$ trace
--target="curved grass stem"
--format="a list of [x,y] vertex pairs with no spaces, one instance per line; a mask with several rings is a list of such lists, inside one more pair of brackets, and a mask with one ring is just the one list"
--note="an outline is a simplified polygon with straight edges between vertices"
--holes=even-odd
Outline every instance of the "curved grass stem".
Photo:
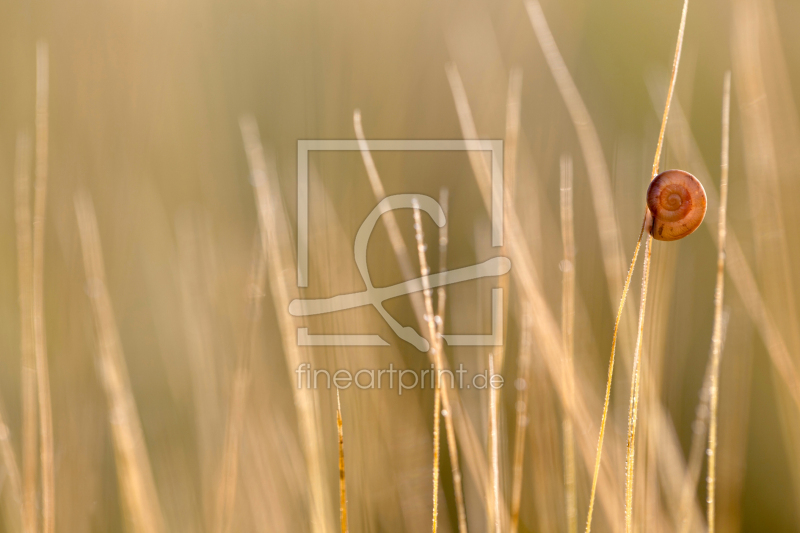
[[602,451],[609,406],[617,339],[620,321],[638,255],[644,230],[644,224],[643,224],[635,247],[633,256],[623,287],[623,291],[615,323],[612,339],[611,353],[609,363],[608,376],[597,447],[596,457],[590,493],[589,505],[587,513],[586,533],[590,533],[593,515],[594,505],[602,455]]
[[[628,464],[626,471],[626,532],[630,533],[632,517],[633,466],[632,461],[639,388],[637,375],[641,348],[641,338],[643,333],[644,307],[649,271],[652,240],[648,240],[647,253],[643,270],[642,297],[642,306],[640,310],[637,345],[634,356],[631,405],[629,412]],[[625,283],[612,339],[612,353],[610,358],[608,378],[600,431],[595,468],[592,483],[586,529],[586,533],[590,533],[593,508],[602,451],[602,446],[613,374],[613,366],[618,328],[633,270],[641,243],[645,225],[643,221],[631,264]],[[669,86],[652,169],[651,180],[657,175],[663,146],[663,142],[672,98],[677,77],[685,29],[689,0],[684,1]]]
[[647,290],[652,252],[652,238],[648,235],[643,270],[640,310],[638,322],[636,348],[633,363],[631,385],[631,395],[629,407],[627,444],[626,453],[626,511],[625,515],[626,525],[626,532],[630,533],[632,526],[633,487],[635,450],[635,433],[638,414],[638,404],[641,375],[641,349],[643,337]]

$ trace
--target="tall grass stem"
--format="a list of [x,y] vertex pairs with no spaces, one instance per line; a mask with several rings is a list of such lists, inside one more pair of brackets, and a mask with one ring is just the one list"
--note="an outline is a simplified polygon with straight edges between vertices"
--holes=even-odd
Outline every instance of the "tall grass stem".
[[725,73],[723,91],[722,126],[720,198],[720,210],[718,226],[718,246],[717,275],[715,291],[715,315],[714,313],[712,364],[710,387],[710,417],[708,443],[707,520],[709,533],[714,533],[715,529],[716,462],[720,363],[722,347],[723,298],[724,294],[726,226],[728,187],[730,136],[730,108],[731,76],[729,71]]
[[55,533],[55,486],[52,408],[44,313],[44,256],[48,166],[48,139],[49,61],[48,46],[46,42],[38,41],[36,51],[35,184],[33,219],[33,250],[32,259],[33,281],[33,321],[39,415],[40,452],[42,489],[42,533]]

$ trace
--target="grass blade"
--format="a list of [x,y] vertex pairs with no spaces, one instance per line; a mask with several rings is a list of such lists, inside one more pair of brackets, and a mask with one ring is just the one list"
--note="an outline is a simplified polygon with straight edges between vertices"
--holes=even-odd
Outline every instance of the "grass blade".
[[[459,533],[467,533],[467,518],[463,490],[462,479],[455,433],[451,413],[445,408],[441,414],[444,419],[452,472]],[[442,339],[446,306],[446,289],[443,284],[437,290],[437,310],[436,314],[437,336],[442,346],[441,359],[442,365],[439,370],[445,369],[445,360]],[[449,240],[448,225],[446,224],[439,229],[439,267],[441,272],[446,272],[447,251]],[[449,203],[449,190],[443,187],[440,191],[439,203],[447,219]],[[442,400],[447,395],[442,394]]]
[[523,316],[522,325],[522,335],[520,352],[518,362],[518,379],[516,407],[515,438],[514,449],[511,512],[511,533],[517,533],[519,526],[525,446],[526,427],[528,423],[528,407],[529,389],[531,385],[530,374],[530,362],[532,347],[532,319],[530,311],[526,310]]
[[[678,532],[683,533],[689,533],[693,524],[692,502],[696,494],[701,471],[704,453],[708,448],[708,427],[710,415],[710,397],[711,379],[713,368],[713,333],[712,336],[712,344],[700,394],[700,401],[696,410],[696,416],[692,425],[693,435],[687,459],[687,466],[682,485],[678,518],[680,520]],[[721,344],[720,349],[724,346],[728,323],[730,317],[725,313],[722,320]]]
[[[646,309],[646,297],[653,238],[648,236],[643,271],[641,305],[637,330],[637,340],[634,358],[630,407],[628,425],[628,441],[626,467],[626,532],[630,533],[632,526],[634,469],[635,435],[638,405],[640,372],[640,362],[645,313]],[[672,97],[676,83],[682,48],[688,9],[688,0],[684,1],[672,69],[653,165],[651,176],[651,181],[658,173],[659,165]]]
[[423,294],[428,327],[430,350],[436,362],[435,367],[437,374],[435,380],[433,436],[433,468],[432,479],[433,491],[432,532],[437,533],[438,522],[439,466],[440,439],[441,387],[439,372],[442,368],[442,352],[443,340],[436,322],[443,322],[442,316],[435,316],[432,301],[432,291],[429,284],[430,269],[426,257],[426,247],[420,212],[416,203],[413,211],[415,234],[423,287]]
[[24,533],[36,533],[38,529],[38,514],[36,506],[38,430],[37,425],[37,381],[34,333],[32,317],[33,282],[32,267],[32,227],[30,199],[30,139],[25,133],[19,133],[17,140],[15,191],[15,215],[17,235],[18,273],[20,297],[22,374],[21,379],[22,399],[22,525]]
[[[489,411],[490,417],[490,443],[492,472],[493,504],[494,529],[495,533],[501,533],[502,527],[500,509],[500,478],[499,467],[498,416],[498,401],[499,391],[490,385],[490,407]],[[489,373],[490,379],[495,373],[494,355],[489,352]]]
[[340,506],[341,533],[347,533],[348,529],[347,522],[347,506],[346,485],[344,445],[343,425],[339,390],[337,387],[337,412],[336,410],[338,441],[339,463]]
[[[479,451],[481,447],[478,441],[474,427],[468,417],[456,415],[464,412],[458,390],[447,385],[441,389],[441,400],[449,453],[451,461],[457,508],[458,508],[459,533],[467,533],[466,513],[464,507],[463,487],[456,434],[461,439],[467,468],[475,479],[481,480],[478,486],[482,496],[488,494],[489,489],[484,481],[488,470],[485,459]],[[360,113],[357,109],[354,113],[354,125],[356,136],[359,141],[362,156],[376,200],[380,202],[385,196],[384,188],[364,135]],[[397,260],[406,279],[411,279],[415,276],[410,265],[408,250],[399,230],[393,212],[389,211],[382,216]],[[428,329],[426,318],[424,299],[418,292],[410,295],[412,305],[421,331]],[[449,366],[446,357],[437,362],[436,357],[429,353],[429,358],[435,366],[441,365],[441,369],[448,370]],[[446,224],[440,236],[440,252],[447,247]],[[444,288],[438,291],[440,305],[444,304]],[[440,203],[447,213],[446,195]],[[442,254],[439,268],[444,269],[445,262]]]
[[[262,249],[267,251],[269,284],[279,323],[282,344],[291,381],[295,380],[293,373],[303,361],[295,339],[295,325],[287,311],[290,299],[285,275],[287,262],[284,258],[277,221],[283,214],[274,180],[276,179],[272,162],[268,165],[255,119],[248,115],[240,118],[240,128],[253,183],[258,214]],[[328,533],[333,522],[333,515],[327,495],[321,450],[321,442],[318,429],[313,391],[307,389],[292,387],[298,417],[301,440],[308,470],[312,531]]]
[[[504,194],[506,237],[513,246],[507,247],[508,254],[514,267],[511,271],[525,300],[530,304],[533,330],[550,378],[555,385],[561,405],[566,409],[572,408],[575,423],[581,427],[590,423],[586,402],[583,391],[576,389],[573,405],[567,400],[568,394],[563,385],[563,349],[560,330],[545,300],[538,274],[534,266],[533,257],[527,243],[522,225],[514,207],[510,193],[506,190]],[[474,139],[478,137],[476,128],[464,86],[456,66],[451,63],[445,67],[462,130],[462,134],[465,139]],[[485,158],[477,152],[469,151],[468,157],[486,209],[491,209],[492,202],[490,192],[490,174]],[[586,465],[595,464],[596,454],[586,438],[581,438],[581,455]],[[615,515],[610,511],[617,507],[617,496],[615,491],[608,491],[603,494],[602,502],[612,520]],[[604,471],[610,481],[614,481],[608,473]]]
[[256,349],[259,322],[266,281],[266,252],[257,238],[256,242],[248,292],[249,300],[249,317],[245,344],[241,349],[234,376],[232,394],[223,450],[222,469],[218,490],[216,531],[220,533],[230,532],[235,514],[236,489],[238,481],[240,446],[244,425],[252,362]]
[[598,439],[596,457],[589,500],[589,505],[587,513],[586,533],[590,533],[591,529],[598,477],[599,477],[602,454],[602,450],[609,407],[617,338],[620,321],[640,247],[644,228],[644,223],[635,247],[633,256],[623,287],[623,291],[615,323],[612,339],[611,355],[609,361],[609,368],[599,434]]
[[[574,366],[574,331],[575,309],[575,256],[572,181],[572,158],[566,155],[561,157],[561,181],[560,185],[562,244],[563,249],[562,312],[562,337],[564,348],[565,365],[564,380],[568,395],[568,401],[572,401],[575,387]],[[577,529],[577,508],[574,448],[574,435],[571,410],[566,408],[563,423],[565,494],[568,533],[575,533]]]
[[157,533],[166,531],[139,417],[129,378],[109,293],[107,288],[99,233],[94,208],[88,194],[80,193],[74,198],[85,271],[96,329],[99,354],[100,377],[107,400],[115,451],[118,481],[126,511],[132,523],[132,530],[138,533]]
[[[394,212],[390,210],[382,215],[381,219],[387,231],[391,245],[396,257],[402,274],[405,279],[412,279],[416,276]],[[364,134],[360,110],[355,110],[353,115],[354,129],[359,143],[360,151],[373,193],[377,201],[383,200],[386,196],[385,190]],[[423,331],[427,326],[424,319],[424,304],[422,295],[413,292],[409,297],[420,327]]]
[[722,341],[722,334],[725,261],[726,221],[728,190],[729,145],[730,129],[730,103],[731,81],[730,72],[726,72],[724,81],[722,123],[721,174],[720,190],[721,194],[718,228],[718,251],[717,274],[715,293],[715,313],[714,318],[712,364],[710,387],[710,418],[708,442],[708,480],[707,484],[708,522],[708,533],[715,533],[715,500],[718,398],[719,377]]
[[611,305],[615,306],[614,295],[621,293],[624,282],[622,276],[624,260],[608,168],[604,155],[599,135],[586,106],[557,46],[538,0],[527,0],[525,4],[532,26],[548,66],[566,106],[576,132],[587,169],[592,198],[601,245],[604,268],[611,298]]
[[44,256],[48,159],[48,121],[49,69],[48,48],[45,42],[41,41],[37,43],[36,65],[35,186],[33,221],[33,252],[32,256],[33,288],[33,325],[39,411],[41,472],[42,480],[42,533],[55,533],[55,489],[52,411],[44,313]]
[[635,433],[638,414],[638,405],[641,375],[641,356],[646,305],[646,299],[652,253],[652,237],[648,235],[645,249],[639,318],[639,325],[633,363],[631,385],[631,391],[629,407],[626,464],[626,505],[625,510],[626,532],[630,533],[632,529],[632,520],[635,440]]

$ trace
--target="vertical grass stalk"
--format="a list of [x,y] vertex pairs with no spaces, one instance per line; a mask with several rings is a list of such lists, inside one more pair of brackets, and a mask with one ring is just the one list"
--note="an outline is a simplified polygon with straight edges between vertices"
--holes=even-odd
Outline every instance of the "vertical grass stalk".
[[[290,299],[288,285],[285,274],[288,263],[283,256],[282,236],[278,229],[278,218],[284,215],[276,182],[276,172],[273,159],[268,164],[255,118],[247,115],[240,117],[240,128],[252,180],[257,208],[262,248],[267,251],[269,285],[279,325],[282,345],[291,380],[295,379],[293,372],[303,361],[299,348],[295,340],[296,330],[293,320],[287,312]],[[327,493],[325,478],[323,474],[323,459],[313,391],[292,387],[298,418],[300,436],[307,468],[311,529],[315,533],[328,533],[334,520]]]
[[132,525],[132,531],[139,533],[158,533],[166,531],[138,412],[133,394],[109,293],[107,287],[99,233],[93,205],[88,195],[79,193],[74,199],[87,284],[96,329],[99,358],[100,377],[106,397],[114,445],[118,481],[124,508]]
[[586,533],[590,533],[591,529],[596,492],[597,482],[599,476],[606,422],[607,420],[613,374],[616,347],[619,325],[634,269],[638,255],[644,230],[644,224],[643,224],[635,247],[633,256],[623,287],[623,291],[615,322],[612,338],[612,344],[604,402],[601,420],[595,461],[587,514]]
[[33,221],[33,248],[32,261],[33,283],[33,317],[34,345],[39,411],[40,451],[42,487],[42,533],[55,533],[55,490],[52,411],[46,341],[44,309],[44,256],[48,159],[48,121],[49,69],[48,48],[45,42],[41,41],[37,43],[36,55],[35,182]]
[[[498,410],[498,402],[499,390],[490,385],[489,387],[490,397],[490,441],[493,496],[493,507],[494,529],[495,533],[501,533],[502,528],[500,510],[500,477],[499,473]],[[495,372],[494,356],[491,352],[489,355],[489,375],[491,380]]]
[[[445,424],[445,431],[448,444],[448,452],[450,457],[459,533],[467,533],[467,521],[458,451],[451,413],[445,402],[447,384],[442,390],[442,403],[444,407],[442,414]],[[443,346],[443,332],[446,303],[446,285],[442,284],[437,290],[437,310],[435,320],[437,327],[437,337],[442,349],[440,353],[441,357],[437,358],[437,373],[445,368]],[[448,225],[444,224],[439,230],[439,269],[442,276],[446,280],[447,251],[449,239],[448,234]],[[440,191],[439,203],[447,220],[449,199],[449,190],[443,187]]]
[[[446,436],[452,471],[458,519],[459,533],[467,533],[467,526],[459,454],[453,415],[454,409],[460,402],[457,392],[445,386],[441,391],[442,414],[445,424]],[[360,150],[375,198],[379,201],[385,198],[385,190],[365,138],[360,111],[354,110],[354,127],[356,136],[359,142]],[[409,258],[408,251],[399,229],[393,211],[388,211],[381,218],[389,235],[391,244],[403,276],[408,279],[415,277]],[[423,298],[417,292],[409,295],[414,312],[421,330],[428,328]],[[447,230],[445,225],[440,231],[440,270],[445,271],[445,253],[447,246]],[[474,429],[468,418],[463,417],[459,420],[463,423],[464,434],[468,435],[468,441],[476,441]],[[480,467],[476,463],[477,454],[470,454],[469,446],[465,453],[468,467],[473,466],[477,471]],[[443,317],[443,310],[445,289],[441,287],[437,292],[441,311],[438,316]],[[446,215],[447,211],[447,189],[442,189],[440,203]],[[441,368],[446,369],[448,365],[446,359],[441,359]],[[434,365],[438,365],[436,357],[430,357]],[[476,444],[471,448],[477,448]],[[438,325],[442,327],[443,322]]]
[[569,114],[576,132],[587,171],[601,247],[604,268],[611,298],[610,305],[615,306],[614,295],[619,294],[623,285],[622,270],[624,266],[624,260],[608,166],[604,156],[600,137],[587,108],[559,50],[540,5],[537,0],[526,0],[525,5],[533,28],[546,62]]
[[641,297],[636,345],[632,368],[631,391],[629,407],[627,443],[626,450],[626,495],[625,500],[626,504],[625,511],[626,533],[632,533],[632,516],[633,494],[635,435],[636,426],[638,415],[638,405],[641,375],[641,356],[646,306],[646,300],[652,252],[652,246],[653,238],[648,235],[645,247],[645,256],[643,266],[643,273],[641,289]]
[[[559,399],[563,407],[568,409],[567,393],[563,387],[563,366],[561,333],[558,324],[552,315],[542,291],[542,284],[534,264],[533,255],[527,241],[527,237],[509,192],[506,188],[504,192],[505,237],[511,245],[506,248],[509,258],[514,266],[511,272],[524,300],[528,302],[531,313],[533,331],[537,339],[537,345],[541,350],[548,373],[557,390]],[[454,64],[450,63],[445,67],[462,133],[463,139],[475,139],[479,137],[464,85],[457,68]],[[467,155],[486,210],[492,210],[491,183],[491,174],[486,158],[477,151],[469,151]],[[576,389],[574,413],[580,417],[581,425],[586,424],[588,415],[583,391]],[[609,508],[617,497],[615,493],[608,492],[603,498],[603,505]],[[586,453],[582,454],[587,465],[591,460]],[[587,451],[588,447],[582,438],[582,448]],[[507,510],[501,504],[501,512],[508,515]],[[488,474],[481,479],[489,480]],[[482,492],[482,498],[488,497]]]
[[248,321],[245,341],[240,351],[234,376],[230,406],[223,448],[222,467],[217,496],[216,523],[215,530],[219,533],[226,533],[230,531],[235,513],[236,490],[238,477],[241,436],[243,432],[251,374],[251,368],[257,342],[259,321],[266,282],[266,253],[260,239],[256,239],[248,289]]
[[[626,469],[626,532],[630,533],[632,527],[635,439],[640,381],[641,354],[645,312],[646,308],[646,296],[652,249],[652,237],[648,237],[646,254],[643,266],[642,298],[637,329],[637,339],[632,372],[632,384],[628,426],[628,439]],[[670,107],[678,72],[688,9],[688,0],[684,0],[670,81],[652,169],[651,180],[657,176]]]
[[345,471],[344,442],[342,414],[339,390],[337,387],[337,412],[336,410],[337,423],[339,466],[340,507],[340,511],[341,533],[348,533],[347,516],[346,474]]
[[[703,458],[708,449],[708,428],[710,416],[710,397],[711,379],[713,368],[713,333],[712,340],[700,395],[700,400],[696,409],[696,416],[692,425],[693,435],[686,463],[686,469],[682,483],[679,512],[680,526],[679,533],[689,533],[694,523],[693,503],[697,493],[697,488],[703,462]],[[724,344],[730,314],[725,313],[722,320],[721,343],[720,350]]]
[[[411,279],[415,277],[414,270],[394,212],[390,210],[380,216],[385,228],[402,274],[405,279]],[[385,190],[364,134],[360,110],[355,110],[353,116],[354,128],[360,151],[373,193],[378,202],[386,197]],[[409,297],[420,327],[424,330],[427,325],[423,317],[424,313],[424,302],[420,294],[413,292]]]
[[[586,533],[590,533],[593,508],[602,451],[602,445],[608,410],[613,373],[613,363],[619,324],[645,227],[644,219],[635,248],[632,262],[627,275],[612,338],[612,353],[610,359],[607,385],[597,449],[597,455],[590,496]],[[632,463],[633,443],[632,436],[635,432],[635,412],[633,408],[638,402],[638,361],[641,343],[638,339],[634,357],[631,408],[629,412],[629,431],[628,448],[626,465],[631,474],[626,473],[626,531],[630,531],[632,515],[632,490],[633,486]],[[657,175],[670,106],[678,71],[688,8],[688,0],[684,0],[671,76],[651,174],[651,180]],[[643,272],[642,295],[644,304],[649,271],[652,240],[648,237],[647,250]],[[643,331],[644,305],[640,309],[637,336],[640,340]]]
[[716,461],[717,439],[719,380],[722,338],[725,255],[726,220],[728,188],[730,117],[730,108],[731,76],[729,71],[725,73],[723,94],[722,130],[720,204],[720,210],[718,228],[718,248],[717,275],[715,291],[715,309],[712,348],[712,367],[710,379],[710,419],[708,441],[708,479],[707,483],[708,527],[708,533],[715,533]]
[[22,525],[24,533],[38,533],[38,512],[36,507],[38,430],[37,425],[37,381],[34,333],[32,314],[33,285],[32,262],[32,227],[30,199],[30,139],[25,133],[19,133],[17,140],[15,191],[15,216],[17,235],[18,273],[21,326],[21,335],[22,443]]
[[530,364],[532,345],[532,319],[530,311],[526,305],[522,320],[522,328],[521,345],[518,362],[517,395],[515,406],[516,413],[513,472],[511,506],[511,518],[510,533],[517,533],[519,525],[519,519],[521,500],[525,446],[526,427],[528,423],[528,402],[530,382]]
[[[572,180],[572,158],[565,154],[561,159],[560,202],[561,225],[563,256],[562,269],[563,273],[562,286],[562,335],[565,362],[564,369],[564,379],[569,403],[573,403],[575,382],[574,371],[574,330],[575,286],[575,258]],[[563,431],[565,494],[568,533],[577,533],[577,509],[575,469],[574,434],[572,418],[572,406],[564,410]]]
[[422,222],[418,205],[415,198],[413,211],[415,235],[422,279],[424,302],[430,342],[430,349],[436,360],[435,369],[436,369],[434,403],[433,436],[433,462],[432,481],[433,489],[432,500],[433,504],[432,517],[432,532],[436,533],[438,526],[438,499],[440,470],[439,472],[441,393],[441,385],[439,377],[439,372],[442,367],[441,362],[441,355],[443,340],[439,332],[437,321],[442,322],[442,317],[434,315],[431,290],[429,280],[430,269],[426,257],[426,247]]

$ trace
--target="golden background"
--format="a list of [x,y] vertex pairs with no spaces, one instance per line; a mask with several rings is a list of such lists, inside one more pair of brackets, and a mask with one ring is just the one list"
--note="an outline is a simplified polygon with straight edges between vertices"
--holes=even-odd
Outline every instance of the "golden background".
[[[542,10],[591,120],[577,125],[597,132],[602,153],[588,154],[539,44],[524,2],[452,1],[121,1],[34,2],[7,0],[0,16],[0,394],[4,424],[0,500],[3,531],[22,531],[23,457],[39,457],[23,447],[23,376],[15,173],[26,161],[34,177],[37,42],[45,42],[49,53],[47,179],[43,296],[52,414],[55,530],[69,531],[184,531],[337,531],[339,521],[335,391],[298,392],[275,286],[282,282],[295,297],[296,148],[298,139],[355,139],[353,111],[359,109],[368,139],[458,139],[464,136],[454,100],[452,71],[461,78],[480,139],[506,139],[509,74],[516,68],[522,77],[513,200],[549,312],[561,324],[562,290],[559,164],[565,154],[574,160],[576,378],[589,424],[576,424],[577,522],[583,529],[618,292],[608,284],[598,224],[603,213],[617,223],[623,277],[638,234],[680,17],[680,2],[543,0]],[[742,253],[729,254],[724,306],[727,323],[721,370],[716,510],[718,531],[800,531],[800,411],[791,396],[792,376],[774,366],[783,346],[793,369],[800,365],[800,326],[797,309],[800,166],[800,37],[800,4],[793,0],[692,1],[661,167],[692,171],[711,192],[719,188],[723,75],[732,71],[729,227]],[[679,500],[711,343],[716,265],[716,203],[710,203],[704,229],[677,243],[655,243],[645,329],[633,523],[637,531],[680,531],[684,513]],[[342,392],[350,531],[421,531],[431,527],[432,391],[350,390]],[[311,155],[311,282],[303,297],[323,297],[364,289],[353,262],[351,240],[376,202],[359,152]],[[489,246],[489,220],[468,158],[464,153],[374,153],[386,193],[450,191],[448,268],[464,267],[499,253]],[[567,531],[561,423],[564,413],[534,337],[519,531]],[[594,524],[597,532],[622,530],[625,439],[640,273],[637,267],[623,321]],[[308,320],[310,332],[379,333],[392,347],[294,350],[317,368],[428,368],[428,358],[396,337],[373,309],[364,308]],[[282,256],[282,270],[269,266],[262,313],[251,319],[249,273],[260,229],[239,117],[254,116],[269,162],[269,191],[279,232],[267,253]],[[511,501],[517,374],[527,305],[514,279],[508,281],[504,387],[500,393],[500,485],[505,504]],[[466,461],[488,461],[489,394],[472,390],[460,394],[480,445],[461,457],[469,530],[490,531],[491,503]],[[488,332],[490,280],[449,288],[445,332]],[[95,207],[106,280],[87,274],[76,213],[89,197]],[[370,241],[369,264],[375,286],[403,280],[385,229],[379,224]],[[440,531],[458,531],[453,484],[443,435]],[[92,302],[101,301],[106,286],[120,343],[106,347]],[[487,366],[489,348],[447,348],[449,362],[479,372]],[[693,502],[690,531],[705,530],[705,466]],[[414,268],[418,268],[411,213],[396,215]],[[418,328],[407,297],[386,303],[400,323]],[[590,168],[610,187],[613,206],[594,204]],[[140,425],[143,439],[130,457],[119,450],[125,430]],[[130,379],[114,392],[102,361],[124,368]],[[114,394],[135,400],[135,410],[112,410]],[[752,271],[755,285],[736,284],[732,268]],[[42,527],[42,485],[36,473],[35,516]],[[303,398],[312,398],[313,431],[303,424]],[[440,270],[434,245],[428,253],[433,272]],[[27,138],[31,149],[23,162],[16,154]],[[435,225],[423,225],[429,242],[436,243]],[[237,391],[245,390],[243,409],[235,406]],[[236,475],[224,465],[236,456]],[[230,445],[231,423],[239,439]]]

